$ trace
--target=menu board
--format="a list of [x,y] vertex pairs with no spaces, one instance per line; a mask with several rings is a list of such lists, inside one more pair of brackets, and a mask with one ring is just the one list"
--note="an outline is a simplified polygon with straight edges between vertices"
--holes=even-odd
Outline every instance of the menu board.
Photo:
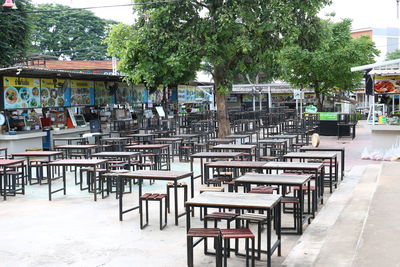
[[65,81],[66,80],[52,79],[41,79],[41,95],[40,93],[41,105],[43,107],[62,107],[67,106],[67,103],[65,103],[66,95],[65,97],[66,89],[64,85]]
[[84,81],[72,80],[71,83],[71,106],[73,106],[94,105],[94,82],[92,81]]
[[400,76],[387,76],[375,75],[374,80],[375,81],[374,88],[375,93],[382,94],[387,94],[385,93],[394,94],[400,94]]
[[144,85],[133,85],[132,88],[132,96],[133,100],[132,103],[139,103],[148,102],[146,101],[145,100],[145,92],[146,90]]
[[31,78],[13,77],[3,77],[4,95],[4,109],[31,108],[37,108],[41,106],[40,101],[40,79]]
[[207,97],[205,97],[205,93],[201,90],[195,86],[183,85],[178,85],[178,101],[181,102],[189,101],[204,100],[209,98]]
[[111,96],[109,92],[109,90],[106,85],[106,82],[95,82],[95,104],[98,105],[102,105],[111,104]]
[[128,104],[132,103],[133,99],[132,88],[127,83],[119,82],[118,84],[118,88],[116,92],[116,103],[119,104]]

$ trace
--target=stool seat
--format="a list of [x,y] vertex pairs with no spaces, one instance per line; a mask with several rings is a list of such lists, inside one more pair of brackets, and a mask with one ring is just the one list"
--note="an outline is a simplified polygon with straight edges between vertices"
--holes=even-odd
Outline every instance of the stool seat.
[[248,192],[251,193],[255,193],[268,194],[272,194],[274,190],[278,190],[277,189],[276,187],[266,186],[258,186],[254,188],[253,188]]
[[192,228],[188,230],[187,236],[192,237],[212,237],[210,238],[216,237],[218,237],[222,234],[221,233],[220,229],[216,228]]
[[266,214],[252,213],[244,213],[244,214],[237,216],[236,219],[245,220],[255,221],[260,222],[267,220],[267,218],[268,218]]
[[[295,186],[294,185],[293,190],[297,191],[295,190],[300,190],[300,187],[299,186]],[[302,190],[307,191],[308,190],[308,186],[305,186],[305,184],[302,188]],[[310,190],[313,191],[315,190],[315,187],[314,186],[310,186]]]
[[159,200],[164,198],[168,196],[166,194],[152,193],[146,193],[140,197],[140,199],[155,200]]
[[247,228],[239,228],[237,229],[221,229],[220,231],[223,239],[228,239],[235,238],[233,239],[244,238],[250,238],[254,239],[255,237],[253,233]]
[[204,218],[206,219],[223,220],[231,220],[235,219],[238,214],[234,213],[218,212],[213,212],[213,213],[205,215]]
[[300,203],[299,199],[295,197],[282,197],[281,199],[281,203],[286,204],[296,204]]
[[[187,183],[183,182],[180,182],[178,183],[177,184],[178,187],[184,186],[187,186]],[[174,186],[174,182],[167,182],[167,186]]]

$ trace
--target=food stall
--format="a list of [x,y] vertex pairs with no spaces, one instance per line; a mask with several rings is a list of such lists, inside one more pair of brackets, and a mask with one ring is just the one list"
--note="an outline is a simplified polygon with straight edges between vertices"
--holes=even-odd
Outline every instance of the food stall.
[[[119,76],[98,74],[89,74],[71,71],[65,71],[20,67],[0,68],[0,87],[4,89],[0,101],[1,113],[4,118],[3,123],[0,117],[1,130],[0,137],[0,146],[8,147],[10,153],[21,152],[28,148],[51,148],[51,140],[53,136],[61,137],[76,136],[89,131],[89,127],[83,116],[85,107],[95,106],[96,85],[103,83],[103,87],[99,89],[105,91],[109,83],[122,82],[123,77]],[[103,92],[99,97],[99,101],[108,102],[112,97]]]
[[351,68],[351,71],[361,71],[365,72],[366,81],[371,80],[370,85],[366,82],[365,92],[369,99],[369,111],[367,121],[372,134],[372,146],[376,149],[387,149],[394,145],[400,135],[400,109],[399,105],[400,97],[400,59],[393,60]]

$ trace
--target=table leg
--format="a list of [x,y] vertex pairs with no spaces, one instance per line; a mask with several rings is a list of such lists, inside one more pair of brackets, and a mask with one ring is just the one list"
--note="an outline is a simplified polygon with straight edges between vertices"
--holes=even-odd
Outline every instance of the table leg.
[[[271,247],[271,219],[272,221],[271,211],[269,208],[267,211],[267,266],[270,267],[271,265],[271,258],[272,254]],[[281,210],[277,211],[280,215]],[[276,215],[277,217],[277,214]]]
[[[53,200],[51,198],[51,183],[52,177],[54,174],[53,172],[55,167],[54,166],[52,171],[50,171],[50,173],[48,175],[48,185],[49,201]],[[50,168],[51,170],[51,167]]]
[[123,221],[123,192],[124,188],[123,186],[124,182],[124,178],[120,177],[118,177],[117,180],[117,184],[118,190],[117,194],[119,194],[119,220],[122,221]]
[[66,168],[67,167],[63,166],[63,178],[62,176],[63,182],[63,194],[66,195]]
[[175,204],[174,202],[175,210],[175,225],[178,225],[178,215],[179,217],[178,212],[178,193],[177,188],[178,190],[177,180],[174,180],[174,198]]
[[96,178],[97,180],[96,173],[96,165],[93,165],[93,174],[92,181],[93,185],[94,197],[94,201],[97,201],[97,185]]
[[[304,201],[303,203],[304,199],[303,185],[300,186],[299,195],[299,199],[300,209],[299,207],[300,212],[298,222],[298,234],[300,234],[300,236],[303,232],[303,221]],[[309,196],[310,198],[310,195]]]
[[345,164],[345,153],[344,148],[341,152],[341,170],[342,172],[341,176],[341,180],[345,179],[344,178]]
[[329,175],[329,179],[330,193],[334,192],[333,191],[333,172],[332,174],[333,168],[332,169],[333,165],[332,167],[333,162],[332,158],[330,158],[329,173],[330,171]]

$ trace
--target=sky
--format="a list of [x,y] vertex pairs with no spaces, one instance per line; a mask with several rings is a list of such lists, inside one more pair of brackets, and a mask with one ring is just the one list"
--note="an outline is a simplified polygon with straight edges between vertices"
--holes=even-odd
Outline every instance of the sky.
[[[397,5],[396,0],[333,0],[332,5],[323,9],[320,13],[321,17],[325,14],[333,12],[336,13],[336,19],[349,18],[353,20],[353,29],[356,29],[372,27],[378,28],[385,27],[400,27],[400,21],[397,17]],[[38,4],[45,3],[56,3],[68,5],[75,7],[91,7],[95,6],[127,4],[131,3],[131,0],[32,0],[33,2]],[[109,8],[95,9],[91,10],[97,15],[104,18],[110,19],[129,24],[133,22],[134,18],[131,7],[117,7],[115,8]]]

